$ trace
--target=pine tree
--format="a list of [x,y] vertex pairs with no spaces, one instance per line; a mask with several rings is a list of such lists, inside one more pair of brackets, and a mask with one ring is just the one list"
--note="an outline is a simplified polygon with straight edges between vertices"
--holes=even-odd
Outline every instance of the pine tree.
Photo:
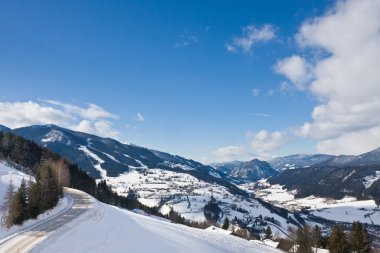
[[40,196],[41,198],[40,188],[38,184],[29,179],[28,184],[28,209],[29,217],[31,218],[35,218],[40,214],[40,210],[41,204],[40,205],[41,200]]
[[312,246],[316,248],[322,247],[321,246],[322,240],[321,229],[317,225],[313,228],[312,235]]
[[224,222],[222,226],[222,229],[227,230],[228,230],[229,226],[229,222],[230,223],[228,218],[227,216],[224,220]]
[[335,225],[332,229],[332,231],[329,237],[328,242],[328,248],[330,251],[330,253],[348,253],[348,245],[347,238],[344,232],[343,226],[341,225]]
[[352,225],[351,231],[349,237],[350,246],[350,250],[354,252],[360,252],[367,253],[371,252],[371,248],[369,238],[368,232],[366,230],[360,222],[354,222]]
[[312,245],[311,234],[309,226],[305,225],[304,227],[298,229],[296,233],[296,243],[298,246],[296,253],[312,253],[312,248],[311,250]]
[[19,218],[21,223],[29,218],[28,201],[28,192],[25,180],[23,178],[17,193],[17,197],[20,205],[20,216]]
[[264,232],[265,234],[264,239],[271,239],[272,237],[272,231],[270,227],[271,226],[267,226]]

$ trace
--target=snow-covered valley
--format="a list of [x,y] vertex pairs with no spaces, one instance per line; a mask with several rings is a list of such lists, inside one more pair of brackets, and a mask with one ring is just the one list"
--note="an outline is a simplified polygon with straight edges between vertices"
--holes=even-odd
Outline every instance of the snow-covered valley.
[[[162,214],[166,215],[172,209],[188,220],[199,222],[207,221],[203,211],[204,207],[213,196],[223,212],[216,223],[221,224],[227,216],[231,221],[236,217],[241,220],[246,221],[247,225],[255,226],[259,229],[264,229],[268,221],[264,221],[273,218],[275,222],[272,229],[277,237],[281,237],[286,236],[284,232],[290,224],[287,223],[286,219],[270,211],[254,199],[232,194],[225,187],[215,184],[211,184],[201,181],[194,177],[187,174],[173,172],[157,169],[137,169],[117,177],[106,178],[107,183],[119,194],[127,197],[129,189],[133,189],[137,192],[140,202],[151,207],[157,206]],[[278,225],[283,230],[277,230]],[[263,221],[261,226],[259,221]]]

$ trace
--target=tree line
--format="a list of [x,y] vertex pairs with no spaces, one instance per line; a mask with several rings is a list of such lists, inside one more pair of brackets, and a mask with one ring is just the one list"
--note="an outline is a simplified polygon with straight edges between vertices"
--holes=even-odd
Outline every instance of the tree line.
[[333,226],[331,232],[327,236],[322,235],[321,229],[317,226],[312,228],[306,225],[297,229],[289,229],[290,235],[288,239],[279,239],[279,248],[289,252],[300,253],[312,253],[317,252],[311,248],[317,249],[319,248],[328,249],[330,253],[347,253],[352,252],[371,253],[372,251],[369,235],[365,227],[359,222],[354,222],[351,227],[351,231],[349,233],[345,233],[343,225],[339,224]]
[[51,209],[57,205],[59,198],[63,196],[63,187],[68,185],[69,179],[69,173],[68,168],[62,160],[56,162],[49,160],[37,167],[35,178],[35,180],[29,178],[28,182],[23,178],[18,189],[16,191],[11,178],[6,192],[4,204],[4,209],[6,210],[4,219],[7,227],[11,227],[13,225],[21,225],[26,219],[35,218],[40,214]]

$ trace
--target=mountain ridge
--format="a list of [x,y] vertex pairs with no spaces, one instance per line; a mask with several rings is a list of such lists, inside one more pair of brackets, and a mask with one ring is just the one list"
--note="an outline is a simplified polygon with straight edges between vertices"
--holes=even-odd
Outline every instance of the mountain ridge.
[[135,145],[123,144],[116,140],[109,138],[105,138],[90,134],[68,129],[52,124],[46,125],[36,125],[13,129],[11,132],[33,141],[45,147],[50,148],[53,152],[58,153],[72,162],[78,164],[83,170],[96,179],[104,179],[108,177],[116,177],[128,172],[132,169],[159,169],[188,174],[209,183],[215,183],[224,186],[234,193],[245,196],[248,194],[228,181],[225,175],[211,167],[179,156],[172,155],[168,153],[153,150]]
[[218,170],[235,179],[245,181],[256,181],[263,178],[267,178],[278,174],[278,172],[272,168],[270,164],[264,161],[258,159],[254,159],[246,162],[235,161],[218,164],[214,164],[213,167]]

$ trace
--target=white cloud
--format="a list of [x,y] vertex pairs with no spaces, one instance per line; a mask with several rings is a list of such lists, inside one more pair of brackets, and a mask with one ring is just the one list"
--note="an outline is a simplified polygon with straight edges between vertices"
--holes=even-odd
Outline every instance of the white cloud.
[[299,89],[303,89],[306,87],[304,87],[306,83],[311,77],[310,68],[304,58],[303,58],[298,55],[293,55],[293,56],[277,61],[276,65],[275,66],[275,70],[276,72],[285,76]]
[[260,90],[256,88],[255,88],[251,90],[252,96],[253,96],[257,97],[260,93]]
[[270,115],[269,114],[261,113],[254,113],[251,115],[256,116],[265,117],[269,117]]
[[139,112],[137,112],[136,116],[134,118],[135,121],[139,121],[144,122],[145,121],[145,117]]
[[179,41],[177,41],[174,45],[175,49],[176,48],[186,47],[196,43],[199,41],[198,37],[191,35],[185,34],[180,36]]
[[233,53],[241,51],[248,54],[252,53],[252,47],[259,42],[263,43],[272,40],[276,37],[276,33],[275,29],[272,25],[266,24],[259,28],[253,25],[250,25],[242,28],[242,35],[233,37],[231,41],[226,44],[226,50]]
[[258,132],[249,132],[248,131],[247,136],[250,140],[250,144],[254,151],[261,157],[266,157],[270,156],[270,153],[276,150],[285,144],[289,141],[289,138],[287,133],[282,131],[275,131],[271,133],[266,131],[267,130],[261,130]]
[[89,104],[87,108],[83,108],[75,105],[64,103],[53,100],[46,100],[44,101],[52,105],[56,105],[63,108],[66,112],[73,114],[78,115],[83,118],[87,119],[94,120],[102,118],[112,118],[116,120],[117,116],[94,104]]
[[326,52],[325,57],[314,60],[312,68],[313,78],[309,83],[311,93],[319,99],[319,103],[312,112],[312,120],[304,124],[299,130],[299,134],[305,137],[319,140],[317,148],[320,152],[358,154],[374,148],[380,145],[380,79],[379,71],[380,61],[380,1],[376,0],[357,1],[352,0],[338,2],[335,7],[324,15],[304,23],[296,37],[298,43],[305,50],[311,49],[311,51],[322,50]]
[[33,101],[19,102],[0,102],[0,123],[11,128],[16,128],[38,124],[55,124],[63,127],[107,137],[115,138],[118,136],[118,132],[112,129],[112,123],[108,119],[116,119],[117,116],[108,112],[104,109],[94,104],[89,104],[87,108],[83,108],[75,105],[62,103],[57,101],[47,100],[47,104],[39,103]]
[[225,162],[237,160],[241,160],[244,161],[253,159],[253,154],[248,152],[245,148],[245,147],[241,145],[239,146],[231,146],[221,147],[213,151],[212,154],[215,157],[215,161],[221,162]]
[[319,142],[317,146],[317,150],[322,153],[326,153],[338,155],[345,154],[360,154],[367,151],[375,149],[379,147],[380,133],[380,127],[379,126],[359,131],[350,132],[341,136],[337,138],[331,139],[327,139]]
[[67,112],[48,106],[43,106],[37,103],[30,101],[25,102],[0,102],[0,123],[11,128],[16,128],[34,124],[47,124],[49,123],[61,125],[73,120],[73,116]]
[[127,124],[124,126],[128,129],[137,129],[137,126],[129,124]]

